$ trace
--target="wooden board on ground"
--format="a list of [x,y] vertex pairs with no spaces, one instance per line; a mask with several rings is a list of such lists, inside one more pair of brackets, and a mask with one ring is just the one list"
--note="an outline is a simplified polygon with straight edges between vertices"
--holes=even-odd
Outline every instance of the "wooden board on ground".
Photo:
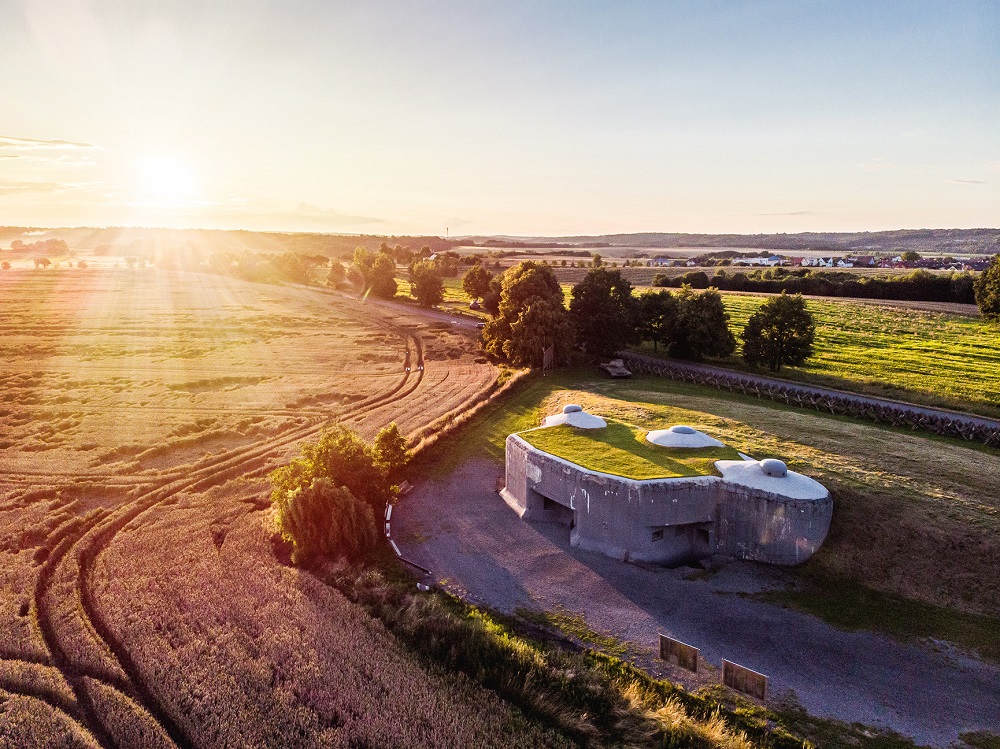
[[766,676],[747,668],[723,659],[723,683],[736,690],[752,696],[762,701],[766,700],[768,680]]
[[660,659],[670,662],[676,662],[679,667],[697,673],[698,658],[700,651],[699,649],[660,633],[659,640]]

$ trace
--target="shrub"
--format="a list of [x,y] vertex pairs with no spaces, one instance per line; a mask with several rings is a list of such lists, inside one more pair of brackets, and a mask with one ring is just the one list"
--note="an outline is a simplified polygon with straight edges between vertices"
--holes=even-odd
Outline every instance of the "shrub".
[[344,557],[353,560],[361,557],[377,544],[378,534],[372,509],[353,495],[347,487],[337,487],[331,479],[321,478],[312,481],[309,485],[284,494],[275,502],[275,519],[283,537],[292,544],[292,562],[309,567],[319,557]]
[[405,439],[394,423],[379,432],[373,445],[368,445],[353,431],[341,424],[323,432],[318,443],[305,445],[300,456],[271,473],[272,489],[271,499],[277,523],[283,537],[292,544],[292,560],[297,564],[310,565],[323,556],[357,559],[374,546],[378,538],[376,517],[381,517],[385,504],[395,498],[398,489],[393,483],[410,458]]

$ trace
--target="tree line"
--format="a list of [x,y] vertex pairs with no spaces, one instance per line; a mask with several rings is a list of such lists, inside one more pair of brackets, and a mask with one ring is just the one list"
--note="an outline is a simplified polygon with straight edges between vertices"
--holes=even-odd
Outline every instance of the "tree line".
[[[729,326],[729,318],[717,289],[696,290],[684,285],[676,294],[666,290],[651,290],[637,297],[630,282],[618,270],[600,266],[591,268],[584,279],[572,288],[568,310],[565,304],[563,291],[551,267],[526,260],[496,276],[481,267],[472,267],[463,280],[463,288],[491,314],[483,329],[483,347],[492,357],[516,366],[541,366],[546,350],[551,349],[556,361],[568,361],[575,348],[594,358],[609,358],[622,348],[647,340],[670,356],[695,360],[707,357],[727,358],[734,353],[737,341]],[[802,297],[783,295],[764,301],[742,332],[744,360],[753,365],[765,365],[777,373],[783,365],[800,365],[811,355],[815,325]]]
[[839,271],[819,271],[776,267],[751,271],[747,273],[719,271],[710,277],[704,271],[692,271],[674,278],[661,274],[654,276],[653,285],[660,287],[679,287],[685,284],[702,289],[712,287],[722,290],[815,295],[851,298],[944,302],[970,304],[975,303],[974,288],[976,275],[966,272],[952,272],[937,275],[921,269],[903,275],[884,277],[863,277],[853,273]]

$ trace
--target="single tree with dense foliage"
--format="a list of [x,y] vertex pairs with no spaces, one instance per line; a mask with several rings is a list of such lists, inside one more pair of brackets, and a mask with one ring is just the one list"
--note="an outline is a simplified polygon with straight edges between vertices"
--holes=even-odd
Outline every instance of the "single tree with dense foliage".
[[326,283],[328,287],[337,288],[345,283],[347,276],[346,270],[340,261],[333,259],[330,265],[330,270],[327,276]]
[[382,429],[376,436],[372,446],[375,465],[384,474],[391,484],[395,485],[400,477],[401,470],[409,463],[411,455],[407,445],[407,441],[394,421],[389,426]]
[[566,360],[573,339],[571,322],[564,306],[562,289],[551,268],[533,261],[524,261],[504,271],[501,281],[500,299],[496,316],[484,325],[483,342],[487,353],[516,366],[537,366],[542,365],[544,350],[552,346],[557,361]]
[[658,351],[658,345],[662,344],[669,351],[677,325],[678,302],[668,290],[649,291],[641,295],[637,301],[637,307],[638,333],[641,340],[651,341],[654,346],[654,351]]
[[735,351],[736,341],[728,325],[729,317],[726,311],[720,294],[714,288],[697,293],[685,284],[677,294],[678,308],[676,326],[670,351],[671,355],[680,358],[698,360],[706,356],[715,357],[728,357]]
[[797,294],[792,296],[783,293],[765,301],[749,319],[741,335],[743,342],[743,358],[750,365],[767,365],[771,371],[777,373],[783,365],[796,366],[803,364],[812,353],[815,331],[813,319],[802,296]]
[[396,266],[394,260],[387,254],[380,252],[376,257],[368,273],[367,279],[368,289],[373,296],[384,299],[390,299],[396,294],[397,284],[395,277]]
[[605,267],[595,267],[588,271],[584,279],[573,287],[570,305],[570,316],[575,330],[577,343],[583,346],[589,354],[595,357],[610,358],[620,349],[638,340],[635,312],[635,300],[632,295],[632,284],[616,269],[612,270]]
[[297,563],[308,564],[318,555],[357,557],[374,544],[377,537],[376,517],[382,517],[386,503],[393,501],[398,493],[397,481],[410,456],[404,437],[394,422],[379,432],[370,446],[356,432],[340,424],[323,432],[318,443],[303,446],[301,455],[270,474],[272,486],[271,499],[277,522],[284,537],[293,544],[293,558]]
[[493,274],[481,265],[477,263],[470,268],[462,279],[462,288],[469,297],[475,300],[482,299],[489,293],[491,281],[493,280]]
[[496,317],[499,313],[500,300],[502,289],[501,276],[494,275],[490,282],[488,289],[482,299],[482,306],[491,316]]
[[430,307],[442,301],[444,292],[442,278],[439,268],[432,260],[421,260],[412,265],[410,273],[412,285],[412,294],[422,306]]
[[286,493],[275,502],[275,520],[282,535],[292,546],[292,562],[308,567],[320,557],[345,557],[351,561],[360,558],[377,544],[378,532],[374,514],[370,506],[356,498],[350,490],[327,478],[318,478],[303,486]]
[[975,301],[983,318],[991,322],[1000,322],[1000,254],[996,254],[992,259],[987,269],[980,274],[974,284]]

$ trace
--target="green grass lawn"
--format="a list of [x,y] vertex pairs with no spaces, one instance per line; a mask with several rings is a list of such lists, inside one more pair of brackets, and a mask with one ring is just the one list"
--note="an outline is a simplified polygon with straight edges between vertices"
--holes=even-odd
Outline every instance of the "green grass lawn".
[[739,460],[739,453],[735,449],[727,447],[715,447],[691,449],[667,448],[649,443],[644,439],[647,431],[616,420],[610,419],[605,429],[580,429],[567,425],[562,425],[522,432],[518,435],[534,447],[588,469],[636,480],[718,475],[714,468],[715,460]]
[[[803,367],[784,367],[778,376],[782,378],[885,397],[1000,417],[1000,327],[988,325],[978,318],[848,301],[808,300],[807,305],[816,323],[815,353]],[[731,329],[738,338],[748,319],[765,299],[758,297],[723,293]],[[733,359],[710,363],[745,371],[757,371],[742,363],[739,347]],[[651,344],[646,344],[640,349],[646,353],[653,353]]]

